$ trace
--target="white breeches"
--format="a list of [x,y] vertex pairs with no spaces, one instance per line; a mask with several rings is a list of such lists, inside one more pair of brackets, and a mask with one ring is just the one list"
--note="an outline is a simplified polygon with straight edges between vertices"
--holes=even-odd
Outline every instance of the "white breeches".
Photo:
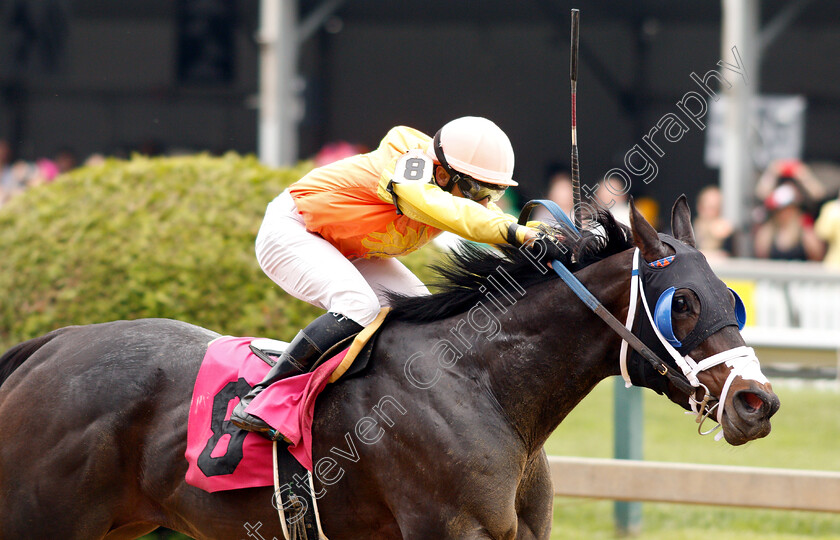
[[383,291],[390,290],[409,295],[430,294],[424,284],[403,264],[392,258],[363,259],[349,260],[335,247],[322,237],[307,230],[290,194],[285,191],[268,205],[265,217],[256,239],[256,257],[263,271],[284,290],[295,297],[329,311],[340,313],[364,326],[370,325],[387,301]]

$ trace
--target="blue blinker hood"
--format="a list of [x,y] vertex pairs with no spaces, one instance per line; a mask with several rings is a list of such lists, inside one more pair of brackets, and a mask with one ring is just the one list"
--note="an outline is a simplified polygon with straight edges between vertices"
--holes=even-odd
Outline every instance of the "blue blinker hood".
[[[659,261],[641,261],[639,267],[639,277],[656,326],[666,341],[678,351],[681,356],[685,356],[718,330],[728,326],[743,328],[746,317],[745,306],[737,294],[726,286],[710,269],[704,257],[698,250],[689,247],[671,236],[659,233],[661,241],[674,249],[675,254]],[[681,340],[675,336],[673,327],[672,304],[676,289],[688,288],[696,294],[700,302],[700,315],[694,328]],[[655,372],[647,361],[634,350],[629,360],[628,371],[634,384],[650,387],[661,394],[664,389],[665,379],[655,376]],[[671,358],[657,337],[643,308],[639,306],[638,320],[640,326],[637,334],[642,341],[647,344],[663,359]],[[735,298],[735,305],[733,309],[730,291]],[[663,385],[652,384],[658,378]]]

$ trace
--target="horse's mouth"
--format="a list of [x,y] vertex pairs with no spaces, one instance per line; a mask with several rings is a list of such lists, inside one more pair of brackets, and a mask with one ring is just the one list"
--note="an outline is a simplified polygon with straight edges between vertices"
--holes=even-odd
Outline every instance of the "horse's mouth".
[[767,436],[771,430],[770,418],[776,413],[780,406],[779,398],[773,393],[757,388],[735,392],[723,415],[723,430],[726,441],[733,446],[738,446],[757,439]]

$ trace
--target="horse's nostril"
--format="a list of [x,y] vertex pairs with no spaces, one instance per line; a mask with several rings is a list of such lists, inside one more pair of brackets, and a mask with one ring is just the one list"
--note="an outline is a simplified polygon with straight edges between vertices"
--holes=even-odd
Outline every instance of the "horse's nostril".
[[744,390],[737,393],[734,398],[737,400],[737,407],[742,413],[752,415],[760,415],[767,419],[773,416],[779,408],[779,398],[774,394],[761,391],[756,392]]
[[764,404],[764,402],[759,396],[754,393],[750,392],[742,392],[739,396],[743,402],[750,412],[755,412],[761,409]]

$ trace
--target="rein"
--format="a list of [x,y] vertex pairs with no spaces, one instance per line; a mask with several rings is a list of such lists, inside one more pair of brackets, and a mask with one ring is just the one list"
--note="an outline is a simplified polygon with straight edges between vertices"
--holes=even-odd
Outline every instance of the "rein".
[[[652,365],[658,373],[668,378],[671,383],[681,391],[691,396],[694,392],[694,388],[685,376],[674,372],[648,347],[601,304],[561,261],[554,260],[551,267],[559,276],[586,305],[623,339],[622,348],[626,342]],[[524,225],[534,208],[541,205],[547,209],[558,223],[570,229],[576,236],[580,236],[580,232],[571,220],[554,201],[540,199],[528,202],[523,208],[518,221],[520,225]]]
[[[644,288],[639,272],[640,250],[636,248],[634,255],[631,277],[631,289],[627,321],[623,326],[574,275],[560,260],[554,260],[551,267],[581,300],[622,338],[620,357],[621,374],[627,387],[633,386],[627,370],[628,346],[634,349],[662,375],[678,389],[689,396],[689,404],[693,412],[686,413],[695,415],[699,433],[704,436],[712,433],[722,426],[724,405],[729,389],[736,376],[740,376],[766,382],[753,349],[745,346],[735,347],[697,362],[687,355],[682,356],[661,333],[654,321],[644,292]],[[644,307],[645,313],[661,343],[683,373],[671,370],[661,358],[631,332],[639,299]],[[524,225],[534,208],[540,205],[545,207],[559,224],[579,238],[580,233],[576,226],[557,204],[549,200],[533,200],[525,205],[520,215],[519,224]],[[696,378],[700,372],[723,363],[731,368],[719,398],[712,396],[707,387]],[[703,423],[715,412],[718,425],[707,431],[702,431]],[[705,394],[703,400],[699,402],[695,399],[696,389],[703,387]],[[719,440],[724,436],[721,431],[714,439]]]

